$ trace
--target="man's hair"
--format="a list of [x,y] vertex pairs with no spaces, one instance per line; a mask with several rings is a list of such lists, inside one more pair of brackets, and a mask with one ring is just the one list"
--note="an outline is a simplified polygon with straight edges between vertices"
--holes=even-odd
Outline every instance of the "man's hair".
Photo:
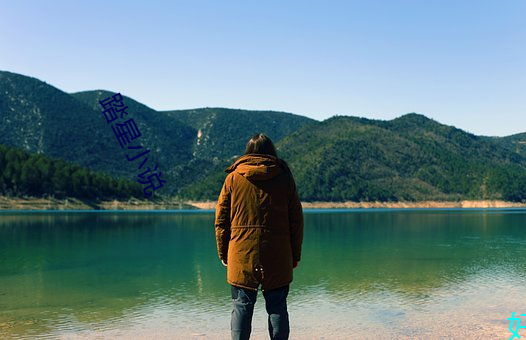
[[250,138],[246,146],[245,154],[262,154],[271,155],[277,157],[276,150],[273,143],[270,138],[266,135],[262,133],[258,133]]

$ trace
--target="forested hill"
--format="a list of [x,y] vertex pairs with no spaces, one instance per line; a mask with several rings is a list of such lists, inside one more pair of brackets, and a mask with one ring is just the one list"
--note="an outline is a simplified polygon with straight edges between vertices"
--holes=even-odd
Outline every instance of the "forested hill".
[[[248,137],[257,132],[265,132],[275,141],[280,156],[288,162],[296,178],[301,199],[338,201],[347,200],[408,200],[503,199],[519,201],[526,199],[526,134],[498,138],[479,136],[440,123],[418,114],[408,114],[390,121],[383,121],[345,116],[337,116],[321,122],[297,115],[283,112],[238,110],[221,108],[207,108],[187,110],[158,111],[123,95],[129,117],[134,119],[142,136],[137,140],[143,146],[151,150],[149,160],[158,164],[167,183],[158,193],[189,199],[216,199],[225,175],[224,168],[243,152]],[[69,94],[37,79],[8,72],[0,72],[0,143],[72,162],[94,170],[104,171],[110,176],[136,180],[137,170],[126,158],[127,150],[121,148],[102,112],[99,101],[115,93],[102,90],[88,91]]]
[[[0,70],[0,144],[16,147],[32,153],[38,153],[62,159],[94,170],[106,172],[110,176],[136,180],[138,164],[127,161],[126,155],[130,154],[127,149],[122,148],[103,114],[99,101],[116,93],[103,90],[97,90],[68,94],[38,79]],[[221,109],[212,108],[159,112],[133,99],[123,95],[128,114],[124,119],[133,118],[141,135],[132,146],[141,146],[150,150],[148,160],[154,168],[156,164],[167,184],[157,193],[175,196],[185,188],[224,168],[232,158],[242,154],[248,136],[263,131],[277,140],[301,127],[314,121],[306,117],[280,112]],[[211,196],[215,195],[216,188],[209,188]]]
[[526,158],[508,148],[505,144],[471,134],[450,126],[443,125],[422,115],[408,114],[391,121],[380,121],[343,117],[334,117],[310,127],[302,129],[290,135],[279,143],[279,151],[294,170],[303,198],[307,200],[419,200],[484,199],[497,198],[517,201],[526,199]]
[[489,138],[493,141],[499,144],[504,147],[509,149],[526,157],[526,132],[517,134],[501,138]]
[[241,153],[244,149],[250,133],[263,132],[271,135],[274,140],[278,141],[294,131],[315,121],[309,118],[288,113],[271,111],[254,111],[220,108],[202,108],[204,109],[164,111],[171,118],[191,126],[198,132],[194,147],[194,157],[206,159],[225,159]]
[[[307,125],[277,142],[278,155],[286,160],[293,171],[302,200],[311,201],[400,201],[476,199],[502,199],[514,201],[526,200],[526,158],[516,151],[516,142],[512,143],[503,138],[492,138],[474,135],[451,126],[446,126],[419,114],[408,114],[390,121],[383,121],[344,116],[339,116]],[[209,188],[217,188],[226,174],[219,172],[185,189],[189,196],[198,196]]]

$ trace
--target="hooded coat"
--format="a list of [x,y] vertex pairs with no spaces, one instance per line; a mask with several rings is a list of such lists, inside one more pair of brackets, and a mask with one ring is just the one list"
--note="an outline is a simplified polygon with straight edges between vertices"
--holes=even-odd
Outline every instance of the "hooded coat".
[[293,261],[300,261],[303,236],[303,218],[302,209],[292,174],[285,162],[271,155],[249,154],[241,157],[233,164],[225,170],[228,174],[224,182],[217,204],[215,222],[216,239],[219,258],[227,264],[227,282],[232,285],[257,290],[260,283],[263,290],[278,288],[289,284],[292,280]]

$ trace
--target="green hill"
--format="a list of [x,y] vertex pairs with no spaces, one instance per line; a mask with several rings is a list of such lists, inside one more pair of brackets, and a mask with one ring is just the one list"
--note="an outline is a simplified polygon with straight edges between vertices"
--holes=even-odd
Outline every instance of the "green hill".
[[510,136],[499,138],[491,138],[493,142],[495,142],[515,153],[517,153],[526,158],[526,133],[515,134]]
[[[216,199],[225,175],[224,168],[243,152],[246,141],[254,133],[265,132],[275,141],[280,156],[289,163],[295,175],[302,200],[360,201],[489,199],[526,200],[526,134],[498,138],[473,135],[454,127],[441,124],[420,114],[408,114],[389,121],[372,120],[358,117],[336,116],[321,122],[285,112],[239,110],[219,108],[165,111],[156,111],[124,95],[130,118],[134,119],[142,135],[135,143],[151,150],[147,166],[158,165],[167,183],[159,193],[189,199]],[[68,94],[37,79],[8,72],[0,72],[0,143],[74,163],[92,170],[103,171],[110,176],[136,181],[138,163],[126,161],[126,155],[135,153],[121,148],[102,112],[99,101],[114,93],[102,90],[90,91]],[[5,177],[15,176],[11,170]]]
[[[147,147],[154,152],[151,157],[166,169],[188,162],[192,159],[192,151],[191,147],[196,135],[196,131],[191,127],[168,117],[164,114],[156,111],[128,97],[123,96],[123,101],[125,105],[129,107],[128,111],[128,118],[133,118],[141,134],[137,140],[143,147]],[[102,90],[73,93],[71,96],[93,108],[93,110],[98,112],[97,118],[100,118],[104,125],[108,125],[107,124],[102,113],[102,108],[99,102],[115,94],[111,92]],[[117,145],[120,150],[120,147],[110,127],[106,126],[105,131],[108,138]]]
[[116,170],[120,168],[114,158],[105,156],[102,150],[112,150],[113,141],[109,137],[103,122],[99,119],[100,113],[73,98],[68,94],[37,79],[8,72],[0,72],[0,143],[21,148],[29,152],[43,153],[49,156],[60,158],[98,170]]
[[[302,199],[309,201],[400,201],[478,199],[501,199],[519,201],[526,199],[526,158],[506,147],[502,142],[470,134],[454,127],[444,125],[419,114],[408,114],[390,121],[372,120],[354,117],[340,116],[309,124],[287,136],[277,143],[278,155],[287,161],[295,176]],[[217,192],[210,193],[208,188],[219,188],[225,173],[216,173],[186,189],[186,195],[212,199]]]
[[516,200],[526,199],[525,158],[487,139],[470,134],[456,128],[440,124],[421,115],[409,114],[391,121],[377,121],[347,117],[334,117],[318,124],[314,127],[302,129],[292,134],[280,143],[278,148],[284,158],[288,160],[295,174],[304,199],[311,200],[424,200],[433,199],[445,200],[458,199],[485,199],[496,198]]
[[267,111],[254,111],[219,108],[205,108],[201,109],[168,111],[163,112],[169,116],[183,123],[192,126],[200,135],[195,139],[193,147],[193,154],[195,158],[211,160],[216,159],[227,159],[242,154],[249,136],[262,132],[271,136],[274,140],[278,141],[292,132],[315,121],[305,117],[283,112]]
[[[115,93],[103,90],[87,91],[69,94],[37,79],[0,70],[0,143],[65,160],[98,171],[103,171],[114,177],[122,177],[132,180],[136,180],[138,164],[130,163],[126,158],[127,153],[132,157],[134,152],[121,148],[111,128],[104,117],[99,101]],[[134,143],[150,149],[147,166],[158,166],[166,183],[162,190],[163,194],[177,194],[227,165],[231,158],[242,153],[248,136],[260,131],[264,126],[267,133],[277,139],[312,121],[308,118],[280,112],[262,112],[208,108],[204,109],[159,112],[123,95],[129,118],[133,118],[142,135]]]

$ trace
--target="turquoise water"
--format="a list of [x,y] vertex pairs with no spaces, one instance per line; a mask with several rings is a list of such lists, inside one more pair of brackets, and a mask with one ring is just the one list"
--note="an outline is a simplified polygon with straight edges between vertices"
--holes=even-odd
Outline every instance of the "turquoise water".
[[[509,321],[512,312],[526,315],[526,210],[382,210],[367,209],[310,211],[305,212],[305,235],[302,261],[296,271],[289,298],[289,309],[292,330],[290,339],[479,338],[510,338]],[[217,258],[212,212],[118,212],[30,213],[2,212],[0,216],[0,338],[84,338],[227,339],[229,335],[230,292],[225,280],[226,271]],[[260,292],[253,322],[253,339],[267,339],[264,298]]]

